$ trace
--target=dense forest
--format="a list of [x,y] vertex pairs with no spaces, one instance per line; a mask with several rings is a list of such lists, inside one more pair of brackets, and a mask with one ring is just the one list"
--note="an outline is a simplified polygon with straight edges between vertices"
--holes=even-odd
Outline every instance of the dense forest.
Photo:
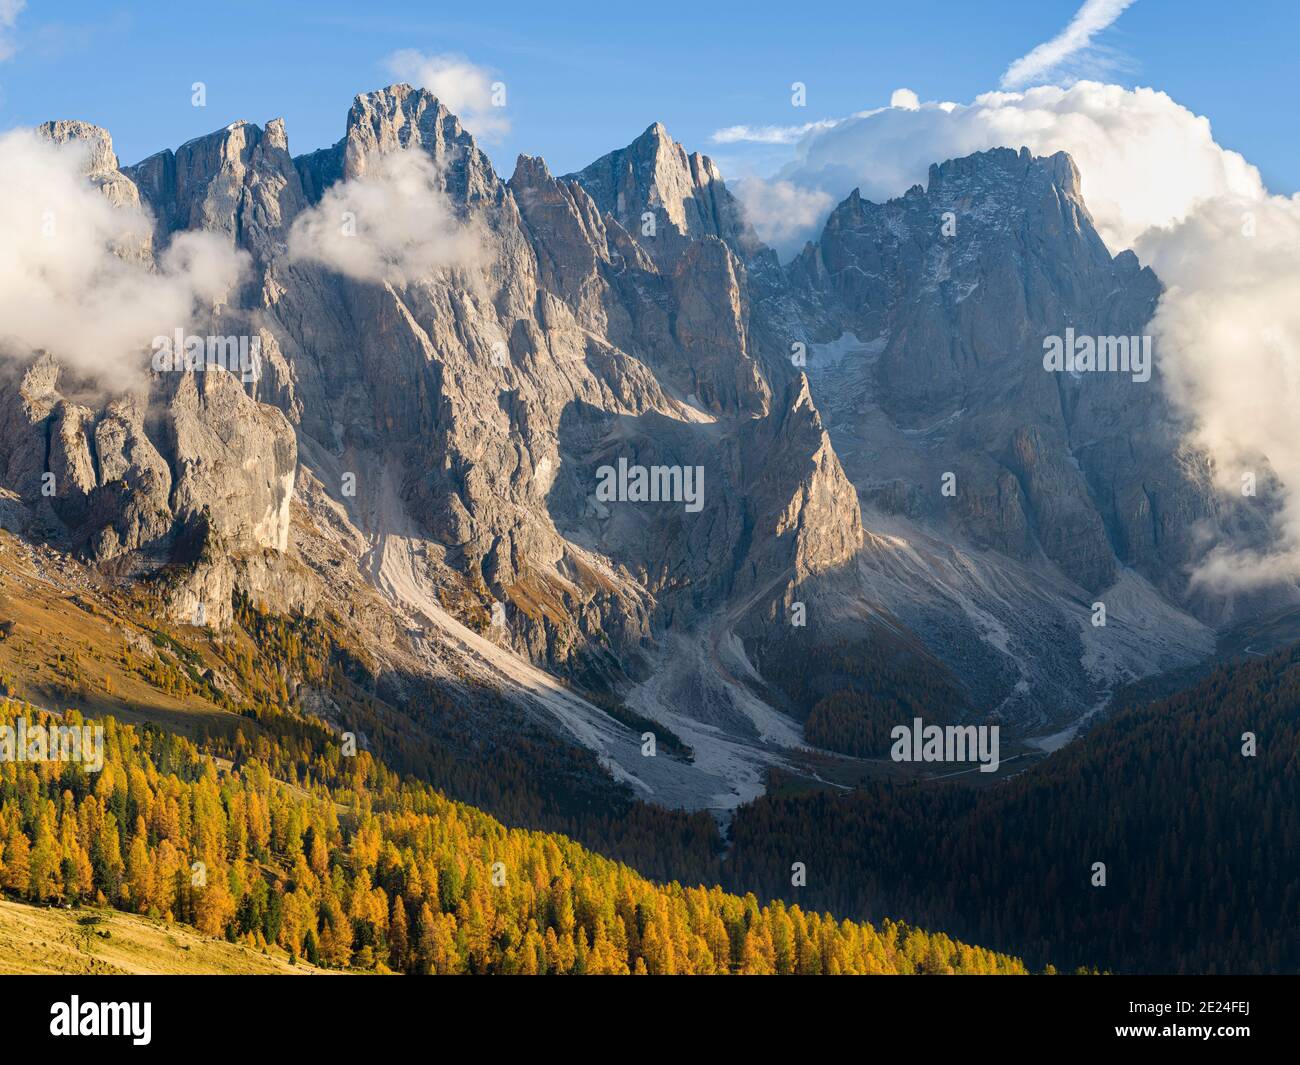
[[[1222,667],[1187,690],[1148,704],[1128,705],[1052,758],[992,788],[976,789],[958,783],[872,784],[849,795],[828,792],[762,799],[738,811],[724,881],[770,897],[788,894],[784,872],[793,853],[809,865],[804,898],[854,918],[889,913],[1020,954],[1031,964],[1086,965],[1123,972],[1275,972],[1300,970],[1300,644],[1277,654]],[[1105,886],[1094,886],[1094,863],[1105,863]]]
[[[744,946],[755,923],[774,968],[786,918],[827,932],[808,908],[877,924],[838,967],[970,971],[986,964],[968,949],[887,923],[893,917],[1025,958],[1029,964],[1134,971],[1293,971],[1300,968],[1300,766],[1300,648],[1222,668],[1185,690],[1150,701],[1136,687],[1101,724],[1053,757],[990,788],[962,782],[868,783],[852,793],[775,785],[769,795],[737,811],[725,846],[711,817],[647,806],[611,784],[589,753],[555,742],[507,700],[486,689],[457,691],[378,669],[362,649],[345,645],[329,618],[278,617],[237,600],[237,627],[195,652],[182,632],[155,631],[152,649],[127,649],[125,664],[154,684],[201,694],[230,712],[204,718],[193,743],[164,733],[109,724],[116,741],[103,775],[82,779],[75,768],[0,767],[0,886],[21,897],[99,902],[165,915],[237,938],[269,942],[330,965],[398,969],[557,967],[546,932],[578,961],[579,935],[513,892],[532,845],[505,857],[508,888],[479,898],[507,906],[499,953],[473,954],[461,937],[455,962],[418,953],[436,919],[469,920],[472,893],[445,894],[443,811],[465,829],[451,882],[481,881],[497,836],[554,844],[570,871],[596,863],[601,893],[629,888],[637,904],[698,897],[647,883],[619,861],[654,881],[721,886],[705,893],[728,931],[728,953],[715,936],[708,955],[720,970],[754,968]],[[913,713],[940,721],[961,699],[950,678],[884,643],[801,657],[780,679],[796,714],[824,709],[822,743],[871,751],[881,721]],[[628,926],[624,905],[622,941],[605,909],[604,934],[627,969],[660,964],[637,953],[645,912]],[[224,844],[215,852],[192,836],[198,808],[215,810]],[[354,884],[362,870],[387,913],[358,916]],[[222,872],[211,895],[194,891],[185,872],[195,860]],[[359,861],[353,841],[369,830],[383,841],[376,862]],[[687,935],[673,965],[708,968]],[[253,808],[276,812],[265,842],[249,820]],[[339,730],[357,733],[359,757],[339,758]],[[394,821],[399,813],[418,817],[421,844],[405,854],[413,830]],[[182,837],[154,821],[173,802]],[[522,945],[534,925],[544,950],[525,959]],[[918,964],[916,943],[934,941],[937,953]],[[583,924],[587,955],[596,945],[597,922]],[[110,811],[116,850],[98,839]],[[790,882],[795,861],[806,866],[806,885]],[[672,928],[704,929],[688,912]],[[1106,886],[1093,886],[1098,862],[1105,864]],[[1242,754],[1247,732],[1255,735],[1256,754]],[[290,899],[305,912],[284,923]],[[560,871],[549,856],[542,865],[552,880]],[[909,663],[923,674],[909,690]],[[596,858],[561,834],[611,859]]]
[[[0,762],[0,888],[30,902],[108,905],[194,925],[201,931],[331,967],[408,973],[801,974],[1024,973],[1024,966],[1013,958],[888,921],[875,927],[711,887],[660,885],[559,835],[515,829],[378,764],[365,750],[349,757],[327,731],[304,724],[289,751],[264,730],[254,743],[237,731],[221,756],[153,726],[137,728],[106,718],[103,769],[91,773],[78,761]],[[0,725],[81,725],[77,711],[57,717],[12,699],[0,700]]]
[[761,673],[786,696],[791,714],[803,722],[805,739],[817,747],[856,757],[879,758],[888,756],[891,728],[919,716],[931,724],[946,724],[960,719],[966,701],[950,672],[921,648],[900,638],[878,625],[870,640],[838,641],[807,637],[816,651],[811,654],[796,636],[751,643],[750,649]]
[[[719,881],[722,842],[713,819],[705,812],[691,814],[636,802],[628,789],[615,786],[589,750],[560,742],[521,710],[517,703],[469,680],[456,688],[421,676],[385,672],[369,660],[363,649],[350,645],[333,619],[274,614],[235,596],[236,636],[217,646],[234,683],[235,693],[209,692],[220,705],[256,723],[245,730],[251,739],[265,730],[275,737],[262,756],[297,759],[299,772],[306,770],[307,751],[320,742],[319,727],[302,713],[309,691],[325,695],[334,708],[329,723],[357,734],[362,745],[385,767],[432,783],[446,795],[495,815],[507,824],[558,832],[661,881],[690,876],[705,884]],[[228,743],[230,730],[203,734],[206,747]],[[664,757],[679,749],[668,735],[659,734]]]

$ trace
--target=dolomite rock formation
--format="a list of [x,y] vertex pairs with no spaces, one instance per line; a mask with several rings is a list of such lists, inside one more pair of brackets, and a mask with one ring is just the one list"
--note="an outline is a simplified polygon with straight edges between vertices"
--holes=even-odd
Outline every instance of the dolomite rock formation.
[[[1025,560],[1041,554],[1088,592],[1101,593],[1129,566],[1179,600],[1207,529],[1253,519],[1224,514],[1204,463],[1182,452],[1178,426],[1161,389],[1158,352],[1151,381],[1115,372],[1076,374],[1045,372],[1043,340],[1071,329],[1092,336],[1143,336],[1161,291],[1159,280],[1126,249],[1113,256],[1097,234],[1080,193],[1078,172],[1067,154],[1035,159],[1025,150],[996,149],[931,167],[928,185],[882,205],[863,201],[856,191],[832,211],[820,240],[797,257],[786,272],[811,340],[813,395],[821,401],[852,480],[880,508],[939,524],[955,535]],[[945,472],[955,473],[956,495],[945,496],[938,490]],[[854,352],[837,359],[835,344]]]
[[[223,626],[239,593],[284,612],[327,609],[385,648],[413,633],[439,660],[537,692],[541,667],[593,691],[629,696],[640,710],[708,724],[691,742],[794,745],[800,741],[744,654],[798,597],[815,615],[802,655],[887,625],[961,673],[971,706],[1037,725],[1077,715],[1114,679],[1186,662],[1208,647],[1210,631],[1182,610],[1192,604],[1209,620],[1218,607],[1188,599],[1187,574],[1208,529],[1260,536],[1260,515],[1223,509],[1204,459],[1187,451],[1158,384],[1115,374],[1053,375],[1042,368],[1042,338],[1071,329],[1101,335],[1141,335],[1162,290],[1130,251],[1112,255],[1093,229],[1070,158],[1000,149],[933,166],[927,186],[880,205],[851,194],[831,214],[820,237],[785,267],[758,241],[711,159],[684,151],[657,122],[629,145],[564,178],[524,155],[506,182],[456,117],[430,93],[400,84],[356,97],[336,145],[293,157],[283,121],[240,122],[120,169],[107,132],[75,121],[46,124],[47,139],[86,145],[85,175],[123,212],[149,211],[143,238],[119,252],[150,266],[182,232],[208,232],[248,257],[246,282],[189,326],[194,332],[256,337],[261,354],[256,381],[218,370],[153,373],[136,393],[111,395],[68,377],[55,352],[38,354],[0,379],[0,485],[23,498],[37,535],[134,579],[155,580],[175,618]],[[295,250],[291,236],[355,182],[380,182],[397,153],[420,153],[437,179],[427,209],[445,209],[474,252],[438,266],[370,276]],[[703,505],[596,498],[601,468],[619,464],[702,473]],[[736,776],[706,779],[691,795],[760,787],[761,757]],[[1118,630],[1089,634],[1082,620],[1093,597],[1115,597]],[[586,705],[581,729],[559,717],[584,742],[628,730]],[[1134,648],[1122,626],[1144,613],[1152,636]],[[794,343],[806,345],[807,366],[791,361]]]

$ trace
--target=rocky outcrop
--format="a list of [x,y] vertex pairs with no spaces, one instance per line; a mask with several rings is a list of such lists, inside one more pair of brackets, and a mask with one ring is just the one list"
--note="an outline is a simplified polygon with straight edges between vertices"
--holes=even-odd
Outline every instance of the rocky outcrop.
[[745,493],[749,506],[752,547],[742,566],[738,587],[740,591],[759,589],[784,574],[783,586],[790,587],[848,565],[863,545],[863,526],[857,492],[844,473],[811,394],[806,376],[800,374],[797,383],[788,388],[772,418],[752,423],[741,442],[743,453],[748,457]]
[[171,506],[177,520],[186,524],[203,514],[212,533],[225,541],[246,547],[267,548],[283,553],[288,547],[290,506],[297,466],[297,444],[291,428],[281,411],[248,398],[236,376],[222,371],[182,374],[169,401],[165,433],[176,473]]
[[37,135],[57,144],[70,144],[82,147],[86,153],[84,171],[85,175],[115,207],[137,207],[141,203],[138,189],[128,175],[120,169],[110,134],[104,129],[82,121],[63,120],[47,122],[37,127]]
[[264,128],[240,120],[214,133],[191,140],[177,149],[161,151],[124,171],[135,183],[156,218],[156,239],[160,246],[178,229],[193,229],[224,234],[262,259],[270,256],[273,242],[282,238],[294,216],[307,202],[297,170],[290,156],[282,119],[274,119]]
[[[297,465],[295,434],[279,409],[256,402],[239,376],[220,369],[154,372],[134,391],[108,395],[92,380],[69,380],[54,354],[45,354],[0,385],[0,473],[5,487],[17,493],[56,542],[99,563],[132,555],[126,571],[139,574],[159,565],[180,566],[171,583],[207,586],[212,618],[229,618],[231,592],[240,585],[240,573],[257,575],[246,591],[280,568],[274,559],[236,565],[232,560],[265,552],[282,557],[288,546],[290,505]],[[107,132],[80,122],[53,122],[39,131],[54,142],[85,144],[87,176],[125,216],[124,230],[132,233],[142,204],[155,211],[153,236],[116,249],[123,258],[140,258],[147,269],[175,230],[190,227],[219,232],[263,258],[275,255],[274,241],[304,202],[279,121],[263,130],[241,123],[121,171]],[[247,311],[236,310],[227,320],[207,323],[210,331],[247,333],[253,328]],[[268,333],[269,368],[282,379],[292,376]],[[180,618],[189,620],[193,604],[182,595],[170,601]],[[146,196],[141,198],[133,176],[145,182]]]

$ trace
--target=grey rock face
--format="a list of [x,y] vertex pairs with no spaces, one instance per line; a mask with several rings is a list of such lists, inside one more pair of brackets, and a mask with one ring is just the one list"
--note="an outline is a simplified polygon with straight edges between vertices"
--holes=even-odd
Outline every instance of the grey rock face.
[[270,254],[269,242],[275,240],[306,202],[301,181],[288,151],[283,121],[275,118],[264,128],[242,121],[182,145],[177,151],[161,151],[124,171],[135,183],[157,220],[157,241],[161,245],[178,229],[196,229],[226,234],[233,242],[262,255]]
[[[259,338],[262,376],[253,384],[221,371],[155,374],[140,395],[106,397],[62,379],[57,359],[44,354],[0,386],[0,484],[20,495],[66,546],[126,573],[158,575],[173,616],[225,625],[237,592],[287,611],[329,608],[396,655],[408,630],[473,676],[507,676],[534,694],[551,682],[495,645],[583,684],[629,692],[635,706],[708,725],[691,742],[796,745],[799,729],[768,704],[741,637],[760,641],[797,598],[819,618],[801,654],[817,655],[821,640],[856,640],[881,623],[969,676],[971,706],[1046,722],[1045,700],[1082,712],[1094,694],[1085,659],[1117,662],[1115,676],[1176,664],[1203,649],[1209,635],[1180,609],[1200,526],[1259,521],[1220,510],[1204,458],[1184,452],[1158,384],[1115,373],[1053,374],[1042,369],[1043,337],[1059,334],[1142,335],[1161,288],[1130,252],[1112,256],[1094,231],[1071,160],[1000,149],[932,167],[928,184],[884,205],[849,196],[831,215],[820,238],[784,269],[754,236],[712,162],[675,144],[660,125],[573,175],[556,179],[542,160],[523,156],[506,183],[455,116],[430,94],[401,84],[357,97],[336,145],[292,158],[282,122],[237,123],[121,170],[102,130],[53,122],[46,135],[90,143],[88,174],[119,207],[144,203],[156,221],[148,259],[187,229],[217,233],[250,256],[253,276],[206,327]],[[480,244],[471,261],[368,282],[288,254],[290,227],[336,184],[378,173],[385,155],[423,152],[456,218]],[[621,466],[703,476],[700,499],[601,498],[602,471]],[[1079,629],[1076,616],[1094,594],[1154,617],[1153,651]],[[749,747],[737,763],[730,747],[710,764],[746,765],[737,795],[761,779]],[[790,361],[793,343],[808,346],[807,369]],[[55,473],[56,495],[41,496],[43,474]]]
[[0,386],[0,467],[4,474],[4,484],[26,498],[33,499],[40,497],[42,474],[45,470],[45,428],[54,409],[62,399],[57,389],[60,367],[55,359],[47,354],[39,357],[19,374],[15,374]]
[[747,457],[745,492],[750,505],[752,548],[740,575],[740,588],[758,589],[781,573],[790,573],[785,585],[794,586],[848,564],[863,545],[864,536],[858,495],[843,471],[810,392],[807,378],[801,374],[796,384],[785,390],[783,401],[771,418],[753,421],[739,444]]
[[672,262],[691,241],[710,236],[723,240],[743,257],[755,253],[762,247],[743,216],[739,204],[726,189],[720,173],[711,159],[698,153],[687,154],[682,146],[671,139],[662,123],[654,123],[628,147],[610,153],[565,179],[576,181],[586,189],[601,212],[615,218],[626,231],[639,237],[654,236],[643,242],[646,249],[659,264]]
[[[868,203],[855,192],[832,212],[821,239],[792,262],[787,274],[813,341],[813,394],[822,398],[850,475],[868,497],[897,513],[916,506],[920,516],[972,541],[1024,559],[1039,550],[1080,586],[1096,593],[1114,582],[1119,566],[1131,566],[1177,598],[1184,594],[1187,570],[1201,547],[1193,531],[1199,523],[1220,523],[1219,503],[1203,473],[1188,467],[1178,453],[1180,433],[1161,390],[1158,350],[1150,382],[1117,372],[1049,373],[1043,367],[1044,339],[1051,336],[1144,336],[1161,290],[1158,280],[1127,251],[1113,257],[1099,238],[1079,192],[1078,172],[1066,154],[1038,160],[1025,151],[998,149],[931,167],[929,184],[885,204]],[[836,362],[834,342],[855,346],[858,351]],[[944,473],[955,474],[955,496],[940,493]],[[917,493],[899,493],[898,483],[916,485]],[[891,454],[879,451],[884,437],[892,440]]]
[[63,120],[47,122],[37,127],[37,135],[58,144],[76,144],[84,146],[87,152],[85,174],[103,193],[114,206],[138,206],[140,199],[134,183],[119,168],[119,163],[113,148],[111,136],[106,130],[81,121]]
[[165,423],[169,451],[174,457],[176,476],[171,503],[176,519],[185,523],[206,512],[211,531],[228,542],[282,552],[287,550],[289,534],[289,511],[297,465],[297,445],[291,428],[281,411],[248,398],[236,376],[221,370],[181,375],[171,398]]
[[[136,392],[108,396],[91,381],[69,381],[54,356],[46,353],[0,386],[0,467],[6,487],[19,494],[64,546],[101,562],[132,554],[144,569],[183,556],[187,566],[204,553],[203,536],[219,537],[239,551],[264,549],[283,554],[288,544],[289,508],[296,469],[296,442],[283,413],[248,396],[240,379],[222,370],[153,373]],[[176,157],[156,156],[145,170],[156,179],[146,201],[159,210],[155,232],[163,243],[175,227],[192,224],[228,233],[235,242],[265,250],[269,231],[278,230],[300,205],[301,191],[278,122],[264,132],[241,124],[183,148]],[[107,132],[84,123],[54,122],[39,131],[57,143],[79,141],[89,145],[87,175],[115,207],[134,211],[143,203],[132,177],[119,169]],[[117,251],[152,268],[154,247],[149,241]],[[229,618],[230,581],[222,595],[210,603],[213,619]],[[180,616],[189,618],[189,605],[182,605]]]

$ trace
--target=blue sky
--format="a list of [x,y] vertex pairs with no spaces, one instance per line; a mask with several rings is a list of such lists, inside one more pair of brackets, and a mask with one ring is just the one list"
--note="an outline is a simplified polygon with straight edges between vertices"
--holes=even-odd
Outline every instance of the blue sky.
[[[988,4],[933,0],[890,3],[781,2],[630,5],[603,3],[476,3],[234,2],[205,5],[29,0],[8,32],[14,55],[0,65],[0,128],[72,116],[109,127],[124,163],[242,118],[257,122],[283,115],[295,155],[338,140],[353,95],[394,81],[383,61],[397,49],[460,53],[507,83],[511,130],[485,147],[507,177],[518,152],[544,155],[557,173],[572,170],[627,142],[654,120],[663,120],[677,140],[719,158],[725,173],[768,170],[770,149],[710,143],[710,134],[724,126],[782,124],[847,114],[887,103],[892,91],[906,85],[925,99],[967,101],[996,87],[1008,64],[1061,31],[1082,0],[1003,0]],[[1216,140],[1259,166],[1270,189],[1288,194],[1300,189],[1300,139],[1295,107],[1294,53],[1300,38],[1300,6],[1289,0],[1229,4],[1191,0],[1138,0],[1096,39],[1109,63],[1104,80],[1156,87],[1213,122]],[[788,86],[798,79],[808,85],[808,107],[795,113]],[[190,85],[201,80],[208,86],[207,108],[191,107]]]

